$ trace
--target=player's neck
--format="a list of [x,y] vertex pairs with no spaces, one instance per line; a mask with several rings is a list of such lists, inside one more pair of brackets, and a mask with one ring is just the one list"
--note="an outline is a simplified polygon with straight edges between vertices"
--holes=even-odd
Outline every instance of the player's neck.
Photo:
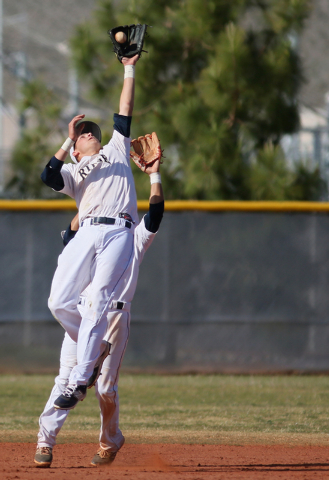
[[80,162],[84,157],[88,156],[88,157],[99,154],[99,151],[101,150],[89,150],[91,151],[82,152],[84,153],[79,153],[77,157],[76,157],[78,162]]

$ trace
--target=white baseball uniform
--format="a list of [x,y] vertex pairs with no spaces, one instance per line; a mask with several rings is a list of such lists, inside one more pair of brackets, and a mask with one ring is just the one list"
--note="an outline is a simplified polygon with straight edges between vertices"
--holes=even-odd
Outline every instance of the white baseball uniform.
[[[95,385],[96,393],[99,401],[101,421],[100,446],[105,450],[118,451],[124,443],[124,438],[119,427],[119,408],[118,385],[119,371],[129,337],[130,321],[130,307],[136,288],[140,264],[146,251],[151,244],[156,234],[146,229],[144,217],[134,231],[134,252],[130,259],[125,275],[117,284],[111,296],[110,302],[111,308],[107,314],[107,320],[108,330],[104,338],[111,343],[110,355],[105,359],[102,369],[102,374]],[[62,426],[70,410],[59,410],[54,408],[54,400],[62,394],[69,381],[72,371],[77,363],[77,343],[66,333],[64,339],[61,352],[59,375],[55,378],[55,384],[44,410],[39,420],[38,447],[53,447],[56,443],[56,437]],[[88,305],[92,285],[83,292],[79,309],[83,318],[83,311]],[[64,251],[72,244],[73,240],[66,247]],[[122,309],[116,309],[119,305]]]
[[[71,370],[69,384],[85,385],[92,373],[95,364],[100,354],[101,343],[107,329],[107,317],[111,309],[110,300],[117,285],[125,276],[133,254],[133,223],[137,221],[137,201],[133,177],[130,165],[130,139],[115,130],[109,143],[100,150],[99,154],[83,157],[78,164],[64,164],[53,157],[49,168],[59,169],[65,185],[60,191],[75,199],[79,210],[80,227],[78,233],[60,255],[57,269],[54,275],[48,305],[53,315],[77,344],[77,365]],[[77,307],[81,293],[90,283],[90,289],[82,320]],[[114,224],[93,224],[94,217],[104,217],[114,220]],[[127,222],[127,216],[133,222]]]

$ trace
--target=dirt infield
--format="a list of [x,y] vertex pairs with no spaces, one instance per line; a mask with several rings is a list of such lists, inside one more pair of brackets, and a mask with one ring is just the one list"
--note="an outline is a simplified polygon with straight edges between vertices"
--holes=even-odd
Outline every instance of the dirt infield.
[[50,469],[35,468],[33,461],[36,445],[23,443],[0,443],[0,480],[43,480],[47,479],[56,480],[130,480],[162,480],[175,479],[180,480],[263,479],[329,479],[329,447],[325,446],[250,445],[236,446],[219,445],[139,444],[126,444],[121,450],[112,466],[100,468],[90,466],[89,462],[97,448],[94,444],[76,444],[58,445],[54,450],[54,459]]

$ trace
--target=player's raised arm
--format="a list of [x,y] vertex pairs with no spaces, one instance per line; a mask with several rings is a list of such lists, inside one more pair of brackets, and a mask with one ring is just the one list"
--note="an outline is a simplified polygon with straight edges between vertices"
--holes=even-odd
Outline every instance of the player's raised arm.
[[130,138],[130,130],[132,118],[132,114],[134,105],[135,85],[135,65],[139,58],[139,55],[134,55],[136,56],[130,58],[122,57],[122,63],[124,66],[124,79],[123,86],[120,98],[119,107],[119,114],[114,113],[114,130],[116,130],[122,135],[127,138]]
[[161,223],[164,211],[164,198],[161,180],[160,167],[160,160],[158,159],[152,165],[145,167],[145,172],[149,175],[151,186],[150,192],[149,207],[149,211],[144,218],[145,226],[147,230],[153,233],[157,232]]
[[48,186],[52,188],[56,191],[61,191],[64,187],[64,181],[61,172],[63,165],[65,159],[71,148],[75,143],[83,127],[83,124],[81,124],[80,128],[76,128],[76,124],[83,119],[85,115],[81,114],[82,115],[75,116],[71,121],[68,126],[68,137],[65,141],[61,147],[51,159],[46,166],[41,175],[42,181]]
[[74,117],[71,121],[68,126],[68,137],[60,149],[56,152],[55,157],[59,160],[64,161],[71,148],[75,143],[81,132],[83,128],[83,123],[77,128],[76,126],[78,122],[82,120],[85,116],[83,113]]
[[131,158],[142,171],[149,175],[151,185],[150,194],[150,200],[149,211],[144,218],[146,229],[153,233],[157,232],[164,212],[164,198],[161,180],[160,167],[161,159],[163,156],[163,152],[157,134],[153,132],[137,139],[132,140],[131,144],[134,150],[129,153]]
[[123,64],[125,69],[124,82],[122,93],[120,100],[120,115],[127,116],[131,116],[132,114],[134,101],[134,91],[135,83],[134,79],[135,73],[135,65],[144,50],[143,49],[144,40],[147,33],[148,24],[130,24],[132,25],[119,26],[111,29],[108,32],[113,45],[113,51],[116,55],[119,61]]
[[150,204],[156,204],[164,201],[164,197],[161,180],[160,167],[160,161],[158,158],[151,166],[146,167],[145,171],[149,176],[151,185],[150,198],[149,200]]
[[124,66],[124,80],[122,92],[120,97],[119,112],[120,115],[128,116],[132,116],[134,104],[135,86],[135,66],[140,56],[136,55],[131,58],[123,58],[122,63]]

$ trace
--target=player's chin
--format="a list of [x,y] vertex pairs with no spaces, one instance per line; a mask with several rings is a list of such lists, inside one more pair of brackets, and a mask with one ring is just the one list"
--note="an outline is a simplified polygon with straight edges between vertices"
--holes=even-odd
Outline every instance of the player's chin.
[[99,141],[94,137],[95,138],[91,139],[89,145],[93,147],[94,148],[99,150],[101,147],[101,145]]

